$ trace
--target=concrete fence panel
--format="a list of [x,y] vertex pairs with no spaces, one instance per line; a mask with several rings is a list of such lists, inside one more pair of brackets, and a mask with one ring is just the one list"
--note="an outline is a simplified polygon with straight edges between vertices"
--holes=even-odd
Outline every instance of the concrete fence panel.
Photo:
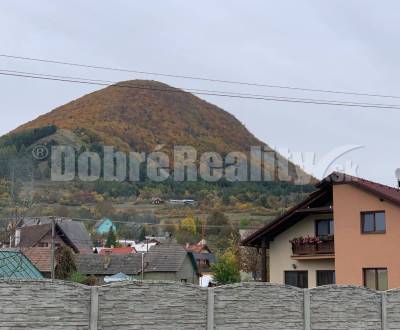
[[304,329],[304,295],[303,290],[294,287],[264,283],[243,283],[243,284],[218,287],[214,289],[215,293],[214,320],[215,324],[214,328],[219,330],[246,329],[282,329],[286,330],[295,329]]
[[99,310],[98,329],[105,330],[163,329],[165,330],[169,329],[173,330],[180,329],[203,330],[207,328],[207,290],[193,285],[168,282],[163,283],[151,282],[135,282],[128,284],[116,284],[108,286],[103,286],[99,288]]
[[325,286],[312,289],[300,289],[288,286],[263,283],[245,283],[204,289],[192,285],[173,282],[134,282],[114,284],[98,287],[88,287],[68,282],[44,280],[31,281],[25,280],[0,280],[0,330],[18,329],[65,330],[104,330],[165,329],[210,330],[261,329],[278,330],[282,329],[321,330],[325,329],[346,330],[396,330],[400,329],[400,289],[381,292],[353,286]]
[[394,330],[396,330],[400,329],[400,289],[392,289],[394,290],[390,290],[385,293],[386,299],[386,317],[387,329]]
[[316,330],[330,329],[341,330],[351,330],[355,329],[376,330],[382,330],[382,308],[381,293],[376,291],[354,286],[341,286],[334,285],[318,287],[310,290],[310,301],[311,329]]
[[70,330],[90,329],[88,324],[90,309],[90,288],[82,285],[58,281],[53,282],[49,280],[28,281],[22,280],[16,280],[12,281],[0,281],[0,330],[19,329],[63,330]]

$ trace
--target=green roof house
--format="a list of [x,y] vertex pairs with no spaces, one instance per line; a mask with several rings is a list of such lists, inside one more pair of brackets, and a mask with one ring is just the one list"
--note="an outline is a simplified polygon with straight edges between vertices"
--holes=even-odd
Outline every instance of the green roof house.
[[43,275],[39,271],[31,262],[20,250],[16,249],[2,248],[4,249],[0,249],[0,279],[8,279],[12,278],[17,279],[42,279]]
[[107,218],[104,218],[102,219],[96,223],[94,227],[96,231],[96,233],[101,235],[106,234],[110,231],[111,227],[114,231],[114,232],[116,231],[116,227],[113,223],[111,219]]

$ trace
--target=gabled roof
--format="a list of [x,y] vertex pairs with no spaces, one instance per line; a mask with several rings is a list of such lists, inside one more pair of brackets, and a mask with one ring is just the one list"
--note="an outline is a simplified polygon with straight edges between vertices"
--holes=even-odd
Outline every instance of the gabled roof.
[[[134,254],[120,255],[112,254],[108,255],[94,254],[87,254],[85,255],[75,255],[75,260],[78,272],[93,275],[112,275],[121,272],[128,275],[136,275],[141,273],[142,265],[142,254]],[[144,272],[178,272],[181,268],[186,257],[189,257],[197,273],[197,266],[192,253],[186,251],[181,245],[170,243],[166,243],[153,247],[150,251],[144,255]]]
[[191,244],[186,247],[186,250],[195,253],[212,253],[209,247],[205,244],[201,244],[197,243],[198,244]]
[[[310,194],[308,198],[303,201],[290,209],[282,215],[278,217],[270,223],[264,226],[258,230],[250,234],[245,238],[241,242],[242,245],[249,246],[261,246],[261,240],[264,239],[268,241],[277,235],[298,222],[305,217],[308,213],[300,211],[303,210],[312,209],[313,203],[317,202],[321,200],[324,201],[329,198],[329,195],[331,195],[331,188],[327,189],[321,189],[317,191]],[[321,213],[329,212],[329,207],[327,208],[321,208]]]
[[147,268],[146,266],[146,271],[149,272],[157,271],[158,272],[176,272],[180,270],[184,261],[188,255],[194,267],[197,272],[197,266],[194,258],[191,252],[186,251],[184,247],[178,244],[174,243],[166,243],[154,246],[146,255],[145,257]]
[[85,226],[82,222],[70,220],[62,220],[57,223],[63,232],[75,247],[78,249],[79,253],[88,253],[92,251],[93,244],[88,232]]
[[77,267],[77,271],[84,274],[91,275],[113,275],[121,272],[127,275],[138,275],[141,271],[141,254],[113,255],[86,254],[84,255],[80,254],[75,256],[75,262]]
[[112,222],[110,223],[113,224],[112,220],[108,218],[102,218],[102,219],[96,222],[94,226],[94,229],[96,229],[101,226],[104,222],[108,221]]
[[46,247],[25,247],[27,248],[22,248],[21,250],[27,257],[37,268],[41,272],[51,272],[51,249],[50,249]]
[[400,206],[400,190],[395,188],[391,187],[367,180],[342,173],[334,172],[315,185],[319,189],[312,193],[303,201],[293,207],[270,223],[244,238],[241,242],[242,245],[249,246],[261,246],[261,242],[264,238],[268,242],[277,235],[298,222],[308,214],[308,211],[316,213],[330,213],[332,210],[329,205],[325,205],[327,200],[332,199],[332,185],[344,184],[348,184],[372,194],[383,200],[393,203]]
[[22,252],[17,249],[0,249],[0,278],[15,278],[36,279],[40,279],[44,277],[40,272],[26,256]]
[[51,225],[50,224],[46,224],[42,225],[38,225],[22,227],[21,229],[19,247],[32,247],[36,245],[40,240],[50,232],[51,232]]
[[319,183],[316,185],[318,188],[322,188],[326,185],[343,184],[349,184],[372,194],[386,201],[388,201],[396,205],[400,206],[400,189],[392,187],[375,182],[364,179],[346,174],[337,172],[333,172],[333,173],[325,178]]
[[[56,219],[56,230],[63,240],[69,243],[76,252],[83,253],[87,253],[91,252],[93,244],[84,224],[78,221],[74,221],[71,219]],[[51,232],[51,219],[47,218],[28,218],[22,220],[19,226],[21,230],[21,237],[19,246],[24,247],[32,247],[36,244],[47,234]]]

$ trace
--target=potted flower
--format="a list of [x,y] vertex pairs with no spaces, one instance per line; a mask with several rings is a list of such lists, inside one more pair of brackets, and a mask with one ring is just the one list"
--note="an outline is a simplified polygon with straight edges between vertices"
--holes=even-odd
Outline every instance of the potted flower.
[[307,235],[306,237],[297,237],[289,241],[292,245],[292,248],[293,254],[309,254],[315,252],[317,248],[317,245],[321,243],[322,242],[319,237],[315,236],[311,236]]

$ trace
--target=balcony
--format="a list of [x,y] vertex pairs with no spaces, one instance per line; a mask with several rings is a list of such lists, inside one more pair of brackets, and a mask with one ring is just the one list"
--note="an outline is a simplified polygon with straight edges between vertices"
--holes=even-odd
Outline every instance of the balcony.
[[292,245],[292,259],[330,259],[334,258],[334,236],[327,236],[325,237],[302,237],[296,238],[290,241]]

